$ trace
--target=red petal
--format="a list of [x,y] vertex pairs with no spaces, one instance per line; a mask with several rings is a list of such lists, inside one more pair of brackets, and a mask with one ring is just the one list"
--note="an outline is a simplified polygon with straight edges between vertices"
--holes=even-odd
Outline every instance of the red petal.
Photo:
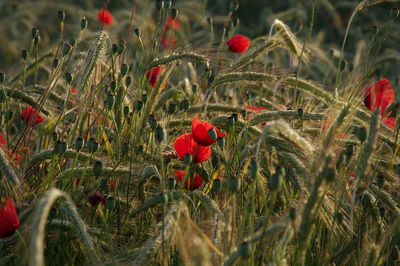
[[211,156],[211,148],[207,146],[203,146],[198,144],[193,138],[192,134],[191,133],[187,133],[178,137],[174,142],[174,148],[181,160],[183,160],[185,155],[189,154],[193,156],[195,152],[194,160],[195,165],[196,164],[206,160]]
[[228,45],[230,51],[234,52],[235,53],[245,53],[250,45],[250,40],[246,37],[242,35],[235,35],[229,40],[228,40],[226,44]]
[[[97,19],[100,24],[102,24],[103,23],[103,19],[104,17],[104,24],[107,25],[112,25],[113,21],[113,17],[110,12],[106,9],[106,10],[102,9],[98,11],[97,15]],[[104,10],[104,12],[102,11]]]
[[[172,17],[168,17],[165,24],[165,30],[167,31],[168,29],[172,27],[172,21],[173,21]],[[174,21],[174,30],[179,30],[180,26],[178,21],[177,20],[176,18]]]
[[[164,34],[162,37],[161,44],[162,45],[164,49],[166,49],[170,48],[171,40],[170,36]],[[175,35],[172,40],[172,48],[175,48],[176,44],[176,40]]]
[[158,78],[161,73],[163,72],[164,68],[160,66],[161,67],[156,67],[151,69],[146,73],[146,77],[150,85],[154,88],[156,84]]
[[14,204],[12,198],[9,198],[5,204],[3,209],[0,209],[0,238],[4,238],[7,237],[15,231],[19,226],[19,221]]
[[[190,190],[194,190],[200,188],[202,184],[203,180],[196,172],[195,175],[193,179],[190,184]],[[184,178],[185,174],[185,171],[175,170],[175,173],[179,181],[182,182]],[[189,185],[190,178],[188,176],[186,179],[185,186],[184,184],[185,189],[188,189]]]
[[201,121],[195,116],[193,117],[192,126],[192,132],[194,140],[201,145],[205,146],[209,146],[213,144],[215,141],[210,137],[208,133],[210,129],[214,129],[217,133],[217,137],[224,137],[227,135],[225,134],[220,132],[216,127],[209,123],[205,121]]
[[366,88],[365,91],[365,97],[366,97],[364,101],[365,105],[369,110],[374,111],[376,108],[381,107],[381,115],[383,114],[387,106],[391,104],[394,100],[394,92],[392,87],[390,83],[387,79],[383,78],[370,87]]

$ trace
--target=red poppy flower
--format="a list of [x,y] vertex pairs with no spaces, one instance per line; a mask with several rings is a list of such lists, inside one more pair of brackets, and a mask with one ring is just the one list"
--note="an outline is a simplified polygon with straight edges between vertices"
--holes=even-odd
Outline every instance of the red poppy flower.
[[105,200],[104,196],[102,196],[99,192],[95,192],[91,195],[90,195],[88,200],[89,202],[92,206],[97,206],[100,202],[103,207],[105,204]]
[[17,152],[16,150],[13,154],[13,149],[9,149],[9,155],[12,162],[16,165],[20,165],[21,161],[21,157],[17,154]]
[[194,139],[192,134],[191,133],[187,133],[178,137],[174,142],[174,148],[181,160],[184,160],[184,155],[188,154],[192,155],[194,164],[196,164],[206,160],[211,156],[211,148],[208,146],[203,146],[198,144]]
[[[247,109],[245,110],[256,111],[252,113],[248,113],[246,116],[246,120],[247,120],[253,117],[257,114],[267,109],[261,106],[257,106],[257,107],[247,105],[245,108]],[[264,122],[260,124],[262,125],[260,126],[265,126],[266,124],[266,122]]]
[[376,108],[380,107],[381,109],[381,115],[383,114],[387,106],[391,104],[394,100],[394,92],[392,87],[390,83],[387,79],[383,78],[370,87],[366,88],[365,91],[365,98],[364,102],[366,107],[373,112]]
[[[100,24],[103,24],[104,21],[104,25],[112,25],[113,21],[113,17],[110,12],[106,9],[105,11],[104,8],[100,10],[99,10],[97,14],[97,19]],[[104,10],[104,12],[102,11]]]
[[[183,188],[193,190],[200,188],[202,184],[203,180],[196,172],[192,181],[190,178],[191,177],[187,177]],[[175,170],[175,173],[179,181],[182,182],[185,176],[185,171]],[[190,182],[190,186],[189,184]]]
[[217,138],[222,136],[222,138],[226,136],[226,134],[220,132],[216,127],[211,124],[207,122],[198,120],[199,119],[195,116],[193,117],[192,126],[192,133],[194,140],[198,143],[203,146],[208,146],[212,145],[215,141],[210,137],[209,132],[210,128],[215,130],[217,134]]
[[146,73],[146,77],[150,85],[154,88],[156,84],[159,77],[164,70],[164,68],[160,66],[151,69]]
[[1,133],[0,136],[0,146],[4,146],[7,142],[4,138],[4,137]]
[[250,45],[250,40],[246,37],[242,35],[235,35],[229,40],[228,40],[226,44],[228,45],[230,51],[236,53],[245,53]]
[[77,94],[78,90],[76,89],[78,88],[72,87],[70,91],[71,91],[71,94]]
[[[36,109],[31,107],[32,106],[29,106],[23,110],[21,114],[21,119],[28,125],[36,125],[43,122],[44,120],[40,115]],[[32,120],[35,119],[34,121]]]
[[5,238],[11,235],[19,226],[19,221],[17,213],[12,198],[11,198],[6,201],[6,202],[4,206],[0,211],[0,238]]
[[[169,36],[166,34],[165,33],[162,37],[161,42],[162,47],[165,49],[166,49],[170,48],[171,40],[170,36]],[[176,44],[176,39],[173,35],[172,42],[172,48],[175,48]]]
[[[170,29],[171,27],[172,29],[172,25],[174,26],[174,30],[179,30],[180,26],[178,21],[177,19],[173,20],[172,17],[168,17],[166,20],[165,25],[165,29],[166,31]],[[174,20],[174,24],[173,22]]]
[[[109,186],[110,191],[114,191],[114,188],[116,181],[115,179],[111,179]],[[118,184],[118,190],[121,190],[121,185],[119,181]]]

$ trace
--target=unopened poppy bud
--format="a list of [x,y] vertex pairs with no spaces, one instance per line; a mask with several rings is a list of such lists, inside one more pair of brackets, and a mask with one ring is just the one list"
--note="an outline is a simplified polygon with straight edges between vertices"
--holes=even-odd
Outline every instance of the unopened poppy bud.
[[67,43],[64,43],[62,47],[62,56],[64,56],[70,53],[70,52],[72,48],[71,44]]
[[116,89],[117,87],[117,82],[116,81],[112,81],[110,84],[110,89],[113,93]]
[[252,244],[246,241],[242,243],[241,243],[239,247],[239,253],[242,258],[247,259],[251,257],[252,251]]
[[130,111],[129,106],[124,106],[123,111],[123,113],[126,117],[128,115]]
[[185,99],[181,101],[180,104],[180,109],[186,111],[188,110],[190,104],[189,100]]
[[208,78],[210,78],[212,74],[212,72],[210,68],[206,68],[205,71],[205,76]]
[[59,61],[58,59],[54,59],[53,62],[53,66],[55,69],[58,65]]
[[184,155],[184,159],[183,160],[186,165],[189,165],[191,162],[192,158],[191,154],[188,153]]
[[272,191],[276,191],[280,189],[282,182],[282,178],[280,174],[274,173],[270,178],[268,182],[268,188]]
[[234,12],[238,10],[239,6],[239,2],[238,1],[234,1],[230,3],[229,10],[232,12]]
[[164,6],[164,2],[161,0],[156,0],[156,6],[157,10],[161,10]]
[[119,55],[123,53],[125,50],[126,46],[126,42],[124,40],[120,40],[118,44],[117,52]]
[[124,155],[128,153],[130,148],[130,147],[129,143],[122,143],[121,147],[121,151],[122,155]]
[[155,130],[155,138],[156,142],[160,143],[161,142],[163,141],[165,137],[165,133],[164,129],[160,126],[157,126]]
[[35,28],[32,28],[31,34],[32,38],[33,39],[37,38],[35,37],[39,35],[39,30]]
[[385,181],[384,175],[379,173],[377,177],[377,185],[380,190],[384,185]]
[[173,189],[174,188],[176,183],[175,179],[170,177],[169,179],[168,177],[167,184],[167,185],[169,189]]
[[239,118],[237,113],[234,113],[230,116],[232,116],[235,122],[238,122],[238,118]]
[[171,16],[173,20],[177,18],[178,14],[178,9],[174,8],[172,8],[171,11]]
[[146,103],[148,98],[147,94],[142,94],[141,99],[144,103]]
[[247,115],[247,111],[246,110],[242,110],[241,113],[242,118],[245,119]]
[[214,180],[213,179],[212,187],[212,191],[213,193],[217,193],[221,192],[222,188],[222,181],[218,178]]
[[108,110],[111,110],[113,106],[115,101],[115,97],[114,95],[110,93],[110,94],[107,95],[107,106]]
[[61,154],[61,142],[59,139],[55,144],[54,149],[54,153],[57,154]]
[[296,219],[297,213],[295,208],[291,208],[289,212],[289,216],[292,221],[294,221]]
[[137,147],[137,151],[140,153],[142,153],[144,150],[144,146],[142,145],[138,145]]
[[21,54],[23,59],[26,60],[28,56],[28,51],[26,50],[22,50]]
[[373,36],[377,34],[379,30],[380,29],[376,26],[372,26],[370,30],[370,35]]
[[57,13],[59,21],[62,22],[65,20],[65,12],[60,10],[57,12]]
[[40,35],[37,35],[34,40],[34,45],[38,45],[38,44],[40,40]]
[[297,110],[299,118],[302,119],[303,119],[304,113],[303,109],[301,108],[300,108]]
[[367,136],[367,131],[365,127],[359,127],[357,130],[357,136],[359,140],[359,141],[363,143],[366,140]]
[[250,161],[250,166],[249,164],[250,170],[250,175],[252,179],[255,179],[257,177],[258,169],[258,163],[253,157]]
[[220,148],[223,149],[224,149],[225,145],[225,138],[221,137],[218,137],[217,139],[217,143]]
[[228,185],[228,189],[232,192],[234,193],[239,191],[240,187],[240,180],[238,178],[234,178],[233,177],[229,178],[227,183]]
[[351,72],[354,70],[354,64],[353,63],[349,63],[348,66],[348,71]]
[[72,78],[73,78],[71,73],[68,72],[64,74],[64,77],[67,83],[67,84],[71,84],[72,80]]
[[140,37],[140,29],[139,28],[135,28],[134,31],[134,33],[138,36],[136,37]]
[[103,165],[101,161],[96,161],[93,167],[93,174],[97,177],[101,176],[103,172]]
[[164,192],[162,193],[160,193],[160,199],[161,203],[166,204],[167,204],[169,199],[168,194],[169,193]]
[[58,135],[57,132],[53,132],[52,134],[52,138],[55,143],[58,139]]
[[327,182],[331,182],[334,181],[335,177],[335,170],[331,167],[329,167],[325,169],[324,173],[324,177]]
[[208,17],[207,19],[207,23],[211,26],[213,25],[213,21],[212,17]]
[[104,204],[104,197],[98,192],[94,192],[93,194],[89,196],[88,201],[92,207],[96,206],[100,203]]
[[80,25],[81,30],[84,30],[87,26],[87,20],[84,16],[81,20]]
[[120,72],[121,70],[121,75],[124,76],[126,75],[129,69],[128,65],[127,64],[123,64],[122,63],[121,68]]
[[152,115],[149,115],[148,122],[151,129],[154,130],[156,128],[157,124],[157,122],[154,116],[155,115],[150,114]]
[[193,94],[194,93],[196,93],[198,88],[198,85],[197,84],[193,84],[192,87]]
[[135,110],[138,112],[140,112],[142,109],[144,105],[143,101],[136,101],[135,104]]
[[90,153],[92,153],[96,152],[98,148],[98,144],[96,140],[94,138],[90,138],[87,143],[87,146]]
[[115,201],[114,197],[110,196],[108,198],[107,196],[106,202],[105,204],[107,209],[111,211],[115,208],[116,204],[116,199]]
[[399,9],[397,8],[391,8],[390,11],[390,16],[392,19],[396,19],[399,15]]
[[215,129],[212,128],[208,130],[208,134],[213,141],[215,142],[217,139],[217,131],[216,133]]
[[73,48],[75,46],[77,41],[75,37],[71,37],[70,41],[69,42]]
[[168,9],[171,8],[172,4],[172,1],[170,0],[164,0],[164,4],[163,2],[164,6],[164,8]]
[[170,104],[169,102],[168,108],[167,110],[169,114],[171,114],[175,113],[176,109],[176,104],[172,102]]
[[234,117],[230,116],[227,118],[227,124],[229,127],[233,127],[235,123]]
[[347,63],[347,61],[343,59],[342,59],[340,63],[340,71],[342,72],[346,69]]
[[116,44],[112,44],[112,54],[115,55],[116,54],[118,49],[118,45]]
[[2,84],[5,80],[5,73],[1,72],[0,73],[0,84]]
[[132,80],[131,76],[127,76],[125,80],[125,83],[126,87],[129,87],[132,82]]
[[82,137],[78,137],[77,139],[76,137],[75,143],[75,147],[77,151],[79,151],[83,148],[84,144],[84,141]]

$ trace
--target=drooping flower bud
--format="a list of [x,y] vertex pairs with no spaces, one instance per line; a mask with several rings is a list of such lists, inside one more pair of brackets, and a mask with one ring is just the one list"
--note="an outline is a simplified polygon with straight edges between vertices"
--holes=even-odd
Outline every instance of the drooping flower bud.
[[80,25],[81,30],[84,30],[87,26],[87,20],[84,16],[81,20]]
[[84,141],[82,137],[78,137],[77,139],[76,137],[75,143],[75,147],[77,151],[79,151],[83,148],[84,144]]
[[101,176],[103,172],[103,165],[101,161],[96,161],[93,167],[93,174],[97,177]]
[[57,13],[59,21],[62,22],[65,20],[65,12],[61,10],[60,9]]

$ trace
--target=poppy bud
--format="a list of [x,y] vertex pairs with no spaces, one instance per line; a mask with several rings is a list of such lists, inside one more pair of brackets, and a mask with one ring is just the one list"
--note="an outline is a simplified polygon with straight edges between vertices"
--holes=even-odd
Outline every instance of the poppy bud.
[[57,68],[59,61],[58,59],[54,59],[53,62],[53,67],[56,68]]
[[296,219],[297,213],[295,208],[291,208],[289,212],[289,216],[292,221],[294,221]]
[[252,179],[255,179],[257,177],[258,169],[258,162],[252,158],[250,161],[250,166],[249,164],[250,170],[250,175]]
[[157,10],[161,10],[164,6],[164,2],[161,0],[157,0],[156,2],[156,6]]
[[128,65],[127,64],[123,64],[122,63],[121,68],[120,72],[121,70],[121,75],[124,76],[126,75],[129,69]]
[[227,183],[228,185],[228,189],[232,192],[234,193],[239,191],[240,187],[240,183],[241,184],[239,179],[237,178],[232,178],[234,177],[230,178],[229,178]]
[[98,147],[98,143],[94,138],[90,138],[87,143],[87,146],[90,153],[93,153],[97,151]]
[[142,110],[144,104],[143,101],[136,101],[135,104],[135,109],[138,113],[139,112]]
[[89,196],[88,200],[91,206],[96,206],[100,203],[104,204],[105,199],[104,198],[99,192],[94,192],[93,194]]
[[238,10],[239,6],[239,2],[238,1],[234,1],[230,3],[229,10],[232,12],[234,12]]
[[270,178],[268,182],[268,186],[271,191],[276,191],[280,189],[282,182],[282,178],[280,174],[274,173]]
[[161,126],[157,126],[155,130],[155,138],[156,142],[160,143],[161,142],[163,141],[165,136],[165,132],[163,128]]
[[233,127],[235,123],[235,121],[233,117],[231,116],[230,115],[227,119],[227,124],[229,127]]
[[114,197],[110,196],[108,198],[107,196],[106,202],[105,204],[107,209],[111,211],[114,209],[116,205],[116,201],[115,201]]
[[54,142],[56,142],[58,138],[58,136],[57,132],[53,132],[52,134],[52,138]]
[[174,188],[176,183],[175,179],[170,177],[169,179],[168,177],[167,184],[167,185],[169,189],[173,189]]
[[357,128],[357,136],[359,140],[359,141],[363,143],[366,140],[367,136],[367,131],[365,127],[361,127]]
[[26,60],[28,56],[28,51],[26,50],[22,50],[21,54],[23,59]]
[[172,4],[172,1],[170,0],[164,0],[164,4],[163,2],[164,6],[164,8],[168,9],[171,8]]
[[232,116],[235,122],[239,121],[238,120],[238,114],[236,113],[234,113],[230,116]]
[[184,155],[184,159],[183,160],[186,165],[189,165],[191,162],[192,157],[191,154],[188,153]]
[[299,118],[302,119],[303,119],[304,113],[303,109],[301,108],[300,108],[297,110]]
[[118,44],[117,52],[119,55],[123,53],[126,47],[126,42],[124,40],[120,40]]
[[0,84],[2,84],[5,80],[5,73],[1,72],[0,73]]
[[175,113],[176,109],[176,104],[172,102],[170,104],[169,102],[168,109],[168,114],[172,114]]
[[141,99],[143,102],[144,103],[146,103],[148,98],[147,94],[142,94]]
[[335,177],[335,170],[331,167],[329,167],[325,169],[324,173],[324,177],[327,182],[331,182],[334,181]]
[[216,133],[215,129],[212,128],[208,130],[208,134],[213,141],[215,142],[217,138],[217,131]]
[[76,137],[75,143],[75,147],[77,151],[79,151],[83,148],[84,144],[84,141],[82,137],[78,137],[77,139]]
[[118,49],[118,45],[116,44],[112,44],[112,54],[115,55],[116,54]]
[[40,40],[40,35],[37,35],[34,40],[34,44],[35,46],[38,45],[38,44]]
[[151,129],[153,130],[155,129],[157,125],[157,121],[155,119],[154,115],[150,114],[152,115],[149,115],[148,122]]
[[140,153],[142,153],[144,150],[144,146],[142,145],[138,145],[137,147],[137,151]]
[[71,84],[72,80],[72,78],[73,78],[71,73],[68,72],[64,74],[64,77],[67,83],[67,84]]
[[354,70],[354,64],[353,63],[349,63],[348,67],[348,71],[351,72]]
[[342,59],[340,63],[340,71],[342,72],[346,69],[347,63],[347,61],[343,59]]
[[80,25],[81,30],[84,30],[87,26],[87,20],[84,16],[81,20]]
[[176,8],[172,8],[171,11],[171,16],[173,20],[177,18],[178,14],[178,10]]
[[370,30],[370,35],[373,36],[377,34],[379,30],[380,29],[376,26],[372,26]]
[[109,93],[107,96],[107,107],[110,111],[111,110],[114,104],[115,100],[115,98],[113,94]]
[[93,167],[93,174],[97,177],[101,176],[101,175],[103,171],[103,165],[101,161],[96,161]]
[[385,179],[383,175],[379,173],[377,177],[377,185],[380,190],[383,186],[385,182]]
[[117,82],[116,81],[112,81],[110,84],[110,89],[113,93],[116,89],[117,87]]
[[60,10],[57,12],[57,13],[59,21],[62,22],[65,20],[65,12]]
[[209,26],[212,26],[213,25],[213,21],[212,17],[207,17],[207,24],[208,22]]
[[121,146],[121,151],[122,155],[124,155],[128,153],[130,148],[130,147],[129,143],[123,143]]
[[213,193],[217,193],[221,192],[222,188],[222,181],[218,178],[214,180],[213,179],[212,188]]
[[39,35],[39,30],[35,28],[32,28],[31,35],[33,40],[34,39]]
[[71,44],[67,43],[64,43],[62,47],[62,56],[64,56],[70,53],[70,52],[72,48]]
[[67,150],[68,149],[68,145],[67,143],[63,141],[63,142],[60,143],[60,148],[59,152],[60,154],[64,154]]
[[128,115],[130,111],[129,106],[124,106],[123,111],[123,113],[126,117]]
[[68,42],[70,43],[72,47],[74,47],[77,41],[75,37],[71,37],[70,41]]
[[185,99],[181,101],[180,104],[180,109],[186,111],[187,111],[187,108],[188,110],[190,104],[189,100]]
[[218,137],[217,139],[217,143],[221,149],[224,149],[225,145],[225,138],[221,137]]
[[241,243],[239,247],[239,253],[242,258],[246,259],[250,258],[250,257],[252,253],[252,244],[246,241],[242,243]]
[[198,85],[197,84],[193,84],[192,87],[193,94],[194,93],[196,93],[198,88]]
[[246,110],[242,110],[241,113],[242,118],[245,119],[247,115],[247,111]]
[[54,149],[54,153],[57,154],[61,154],[61,142],[59,139],[55,144]]
[[390,16],[392,19],[396,19],[399,15],[399,9],[397,8],[391,8],[390,11]]
[[125,83],[126,87],[129,87],[132,82],[132,80],[131,76],[127,76],[125,80]]
[[7,121],[11,121],[13,117],[13,113],[14,115],[13,111],[9,110],[7,110],[5,114],[5,117]]
[[167,193],[165,191],[164,193],[160,193],[161,203],[166,204],[168,203],[169,198]]
[[139,28],[135,28],[134,31],[134,33],[138,36],[136,37],[140,37],[140,29]]

